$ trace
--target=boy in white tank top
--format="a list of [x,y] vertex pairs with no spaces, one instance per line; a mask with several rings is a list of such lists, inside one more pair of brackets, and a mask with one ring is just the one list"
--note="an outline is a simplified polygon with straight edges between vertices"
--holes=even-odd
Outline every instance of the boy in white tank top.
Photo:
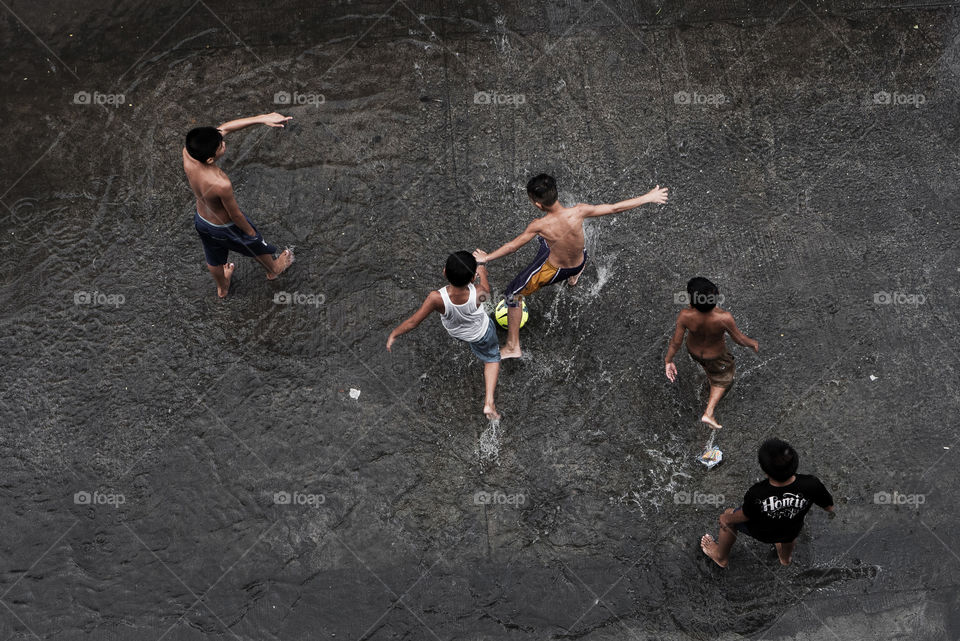
[[[501,355],[494,325],[482,307],[482,302],[490,298],[490,289],[485,265],[478,265],[476,258],[470,252],[458,251],[448,257],[443,272],[450,284],[439,290],[432,291],[418,310],[390,333],[386,346],[388,351],[392,351],[392,346],[397,337],[414,329],[433,312],[439,313],[444,327],[452,337],[467,342],[475,355],[484,363],[485,397],[483,412],[488,419],[500,419],[494,400],[494,393],[499,373]],[[479,276],[479,287],[474,286],[474,280]]]

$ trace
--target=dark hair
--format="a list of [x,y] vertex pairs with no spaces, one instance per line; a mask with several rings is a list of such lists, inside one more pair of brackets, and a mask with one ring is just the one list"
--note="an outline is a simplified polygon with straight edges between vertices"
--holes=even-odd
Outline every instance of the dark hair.
[[189,155],[200,162],[205,163],[209,158],[214,157],[223,139],[222,133],[216,127],[199,127],[190,130],[186,136],[185,146]]
[[449,255],[445,265],[445,274],[449,282],[456,287],[462,287],[470,283],[476,273],[477,267],[477,263],[476,259],[470,252],[464,251],[458,251]]
[[558,200],[558,194],[555,180],[552,176],[545,174],[539,174],[528,181],[527,186],[527,192],[530,198],[536,202],[546,207],[552,206]]
[[698,276],[688,280],[687,289],[691,305],[700,312],[707,313],[711,311],[717,304],[719,296],[719,291],[715,284],[703,277]]
[[787,443],[777,438],[769,438],[759,447],[758,459],[761,469],[771,478],[779,482],[785,482],[796,473],[799,463],[799,457],[796,451]]

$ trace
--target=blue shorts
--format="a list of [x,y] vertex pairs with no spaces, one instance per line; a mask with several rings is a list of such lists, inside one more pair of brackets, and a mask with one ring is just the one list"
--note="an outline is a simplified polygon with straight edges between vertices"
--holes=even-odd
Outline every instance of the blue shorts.
[[508,286],[505,292],[505,299],[507,307],[519,307],[523,297],[531,294],[543,287],[564,281],[582,272],[585,266],[587,255],[586,249],[583,253],[583,261],[577,267],[569,268],[558,268],[549,262],[550,248],[543,237],[538,236],[539,245],[538,252],[535,258]]
[[194,222],[197,232],[201,239],[207,264],[211,266],[221,266],[227,263],[229,251],[233,251],[251,257],[267,254],[274,255],[278,249],[264,240],[262,236],[250,222],[256,234],[252,237],[247,236],[234,224],[223,226],[211,224],[195,212]]
[[483,337],[477,341],[469,343],[471,350],[480,360],[486,363],[501,362],[501,357],[498,339],[494,327],[494,322],[489,320],[487,330]]

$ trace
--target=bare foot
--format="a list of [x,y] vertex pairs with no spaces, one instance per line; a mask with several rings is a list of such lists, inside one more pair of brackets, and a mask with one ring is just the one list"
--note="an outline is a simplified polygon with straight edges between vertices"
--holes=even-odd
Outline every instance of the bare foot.
[[721,425],[711,416],[704,414],[700,420],[708,425],[712,429],[722,429],[722,425]]
[[581,275],[582,275],[582,270],[581,272],[567,279],[566,282],[568,287],[575,287],[577,284]]
[[235,264],[231,262],[227,264],[223,267],[223,274],[226,282],[225,287],[221,288],[220,286],[217,287],[218,293],[218,297],[222,298],[226,298],[228,294],[231,282],[232,275],[235,269]]
[[483,408],[483,412],[487,419],[492,420],[500,420],[501,416],[497,411],[494,405],[490,404],[485,404]]
[[512,348],[508,346],[503,346],[500,350],[501,360],[512,358],[522,358],[522,352],[519,346]]
[[293,252],[289,249],[285,249],[277,258],[274,263],[274,272],[268,272],[267,277],[268,280],[274,280],[288,268],[294,261],[294,257]]
[[719,554],[718,545],[714,538],[709,534],[705,534],[701,539],[701,548],[704,554],[711,558],[719,566],[723,568],[727,567],[728,563],[728,559],[719,560]]

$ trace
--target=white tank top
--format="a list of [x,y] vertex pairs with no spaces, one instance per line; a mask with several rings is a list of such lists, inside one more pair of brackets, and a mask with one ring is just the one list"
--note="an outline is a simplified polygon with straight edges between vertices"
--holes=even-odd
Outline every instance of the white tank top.
[[444,303],[445,309],[441,317],[442,323],[452,337],[469,342],[479,341],[487,331],[490,320],[482,307],[478,305],[476,287],[470,282],[468,300],[464,303],[459,305],[452,303],[446,287],[438,290]]

